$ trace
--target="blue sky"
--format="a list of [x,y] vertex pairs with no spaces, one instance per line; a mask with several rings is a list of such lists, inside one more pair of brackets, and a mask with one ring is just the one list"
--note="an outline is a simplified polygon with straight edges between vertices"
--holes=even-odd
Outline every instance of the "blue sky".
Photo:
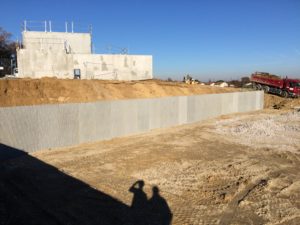
[[1,1],[1,8],[6,9],[1,11],[0,26],[13,34],[13,39],[21,38],[21,21],[26,20],[51,20],[53,24],[53,29],[63,29],[64,21],[74,21],[76,30],[79,24],[93,24],[93,40],[96,53],[107,53],[107,45],[129,48],[130,54],[153,54],[154,77],[165,78],[182,79],[183,75],[190,74],[194,77],[204,81],[222,79],[236,79],[240,77],[249,75],[255,71],[265,71],[283,76],[300,77],[300,0],[172,0],[123,0],[75,1],[53,0],[43,1],[27,0],[25,1]]

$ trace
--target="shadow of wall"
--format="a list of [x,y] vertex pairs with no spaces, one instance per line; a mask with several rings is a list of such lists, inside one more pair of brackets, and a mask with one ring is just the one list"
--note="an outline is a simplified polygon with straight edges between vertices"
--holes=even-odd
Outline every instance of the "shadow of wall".
[[0,144],[0,224],[24,224],[28,225],[33,224],[98,224],[111,224],[131,224],[132,218],[129,207],[116,199],[100,191],[96,190],[84,183],[33,157],[22,151]]
[[42,161],[35,158],[20,150],[1,144],[0,145],[0,225],[40,225],[44,224],[81,225],[122,225],[138,225],[142,224],[149,225],[166,225],[171,224],[172,214],[165,200],[158,193],[158,188],[149,201],[145,198],[145,207],[139,207],[139,209],[135,209],[108,195],[91,187],[87,184],[60,171],[56,168]]

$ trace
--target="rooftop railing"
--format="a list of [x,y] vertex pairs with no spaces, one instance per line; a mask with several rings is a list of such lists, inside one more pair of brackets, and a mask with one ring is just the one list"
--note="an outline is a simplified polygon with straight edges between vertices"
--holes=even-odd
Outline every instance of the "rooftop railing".
[[22,24],[22,31],[26,32],[28,31],[49,32],[56,32],[77,33],[92,33],[92,27],[93,26],[82,23],[69,22],[61,23],[50,21],[44,20],[46,21],[40,21],[24,20]]

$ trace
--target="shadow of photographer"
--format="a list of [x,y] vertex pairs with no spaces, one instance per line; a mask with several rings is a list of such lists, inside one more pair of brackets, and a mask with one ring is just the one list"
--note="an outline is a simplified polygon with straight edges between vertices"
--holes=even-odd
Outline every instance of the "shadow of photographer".
[[134,221],[133,220],[134,224],[160,225],[167,225],[171,224],[172,218],[172,214],[166,200],[161,196],[159,192],[159,188],[155,185],[152,189],[152,197],[148,200],[146,194],[143,189],[144,185],[144,180],[138,180],[130,187],[129,191],[133,193],[133,197],[131,207],[133,217]]

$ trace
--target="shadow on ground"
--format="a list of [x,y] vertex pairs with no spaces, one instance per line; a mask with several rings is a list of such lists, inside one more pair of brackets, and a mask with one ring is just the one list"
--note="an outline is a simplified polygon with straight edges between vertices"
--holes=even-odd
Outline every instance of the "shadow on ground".
[[[154,186],[152,198],[148,200],[145,198],[140,199],[143,189],[137,190],[139,194],[134,193],[133,206],[129,206],[110,196],[60,171],[56,168],[41,161],[33,157],[22,151],[0,144],[0,225],[20,225],[24,224],[29,225],[53,224],[72,225],[92,224],[103,225],[119,225],[123,224],[138,225],[142,224],[157,225],[166,225],[171,224],[172,215],[167,203],[159,194],[159,189]],[[136,207],[136,201],[144,205],[141,207]],[[134,189],[135,183],[131,188]],[[140,189],[139,185],[136,189]]]

